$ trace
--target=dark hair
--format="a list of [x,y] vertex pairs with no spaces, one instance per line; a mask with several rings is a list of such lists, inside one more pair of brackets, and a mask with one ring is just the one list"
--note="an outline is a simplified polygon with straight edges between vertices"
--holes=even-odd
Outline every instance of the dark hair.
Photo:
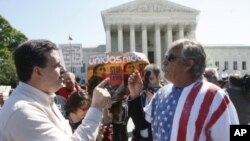
[[86,108],[89,108],[91,104],[91,100],[87,93],[83,91],[79,91],[72,93],[68,100],[67,101],[65,105],[65,109],[68,115],[71,112],[76,112],[76,110],[82,106],[86,106]]
[[242,81],[243,85],[243,89],[244,93],[250,96],[250,75],[247,74],[243,76],[242,80],[243,82]]
[[30,80],[33,68],[36,66],[42,67],[42,68],[46,67],[46,65],[48,61],[48,53],[49,53],[53,50],[57,50],[56,44],[55,44],[48,40],[42,40],[44,39],[39,40],[30,40],[23,43],[14,51],[14,55],[13,57],[15,62],[16,70],[18,76],[21,82],[26,82],[29,80]]
[[229,82],[232,86],[241,87],[243,86],[243,77],[240,75],[235,75],[233,74],[229,76]]
[[96,74],[99,67],[104,67],[104,64],[100,64],[96,65],[93,69],[93,75],[98,75]]

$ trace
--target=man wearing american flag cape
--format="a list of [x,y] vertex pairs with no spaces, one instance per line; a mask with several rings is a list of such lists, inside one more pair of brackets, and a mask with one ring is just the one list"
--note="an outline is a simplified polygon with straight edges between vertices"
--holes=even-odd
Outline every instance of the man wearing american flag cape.
[[[147,121],[151,123],[153,135],[153,139],[156,141],[229,141],[230,135],[230,125],[235,124],[239,124],[238,117],[234,106],[228,96],[226,92],[217,86],[204,80],[203,79],[203,73],[206,66],[206,55],[202,45],[200,43],[186,39],[181,39],[174,42],[171,47],[167,52],[163,62],[163,72],[165,73],[164,77],[172,83],[160,88],[152,99],[149,105],[146,106],[144,110],[146,115],[145,117]],[[142,80],[138,72],[134,72],[128,79],[128,85],[130,92],[130,96],[134,98],[138,96],[143,87]]]

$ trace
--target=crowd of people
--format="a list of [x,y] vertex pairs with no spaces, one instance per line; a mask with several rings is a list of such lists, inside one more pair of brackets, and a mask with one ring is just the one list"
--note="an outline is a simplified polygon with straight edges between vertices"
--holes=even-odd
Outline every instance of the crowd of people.
[[250,94],[243,87],[243,76],[239,71],[231,73],[227,80],[222,83],[219,79],[217,70],[206,67],[206,54],[202,45],[198,42],[187,39],[181,39],[172,43],[171,48],[166,52],[162,65],[162,71],[158,64],[149,64],[144,69],[143,77],[134,67],[131,72],[127,73],[123,83],[122,99],[114,102],[109,91],[105,87],[110,79],[105,77],[106,69],[101,65],[97,65],[93,71],[93,76],[89,79],[88,84],[82,86],[77,83],[74,73],[64,70],[56,45],[52,42],[48,40],[30,40],[23,43],[14,51],[14,58],[17,74],[20,81],[18,86],[14,90],[9,98],[4,104],[0,112],[0,141],[28,141],[39,140],[44,141],[51,140],[55,141],[66,140],[112,141],[128,141],[128,133],[127,129],[128,119],[131,118],[134,125],[134,129],[132,133],[132,141],[187,141],[192,140],[201,141],[205,140],[222,141],[229,141],[230,133],[230,125],[239,124],[250,124]]

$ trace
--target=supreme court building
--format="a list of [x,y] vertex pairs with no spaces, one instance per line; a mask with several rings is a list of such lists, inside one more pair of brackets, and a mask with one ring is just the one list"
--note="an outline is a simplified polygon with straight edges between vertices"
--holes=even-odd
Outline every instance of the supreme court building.
[[141,52],[148,56],[149,60],[157,64],[161,64],[162,58],[167,49],[171,43],[175,40],[182,38],[186,38],[195,39],[196,20],[199,13],[197,10],[164,0],[137,0],[109,9],[101,12],[106,35],[106,51],[117,51],[132,52],[134,51]]

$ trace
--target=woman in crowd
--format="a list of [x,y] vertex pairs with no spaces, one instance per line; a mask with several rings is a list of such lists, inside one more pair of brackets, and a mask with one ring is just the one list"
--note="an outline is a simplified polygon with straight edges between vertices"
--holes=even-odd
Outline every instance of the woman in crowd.
[[89,94],[82,92],[84,91],[77,91],[79,92],[74,92],[71,96],[67,101],[65,105],[65,109],[67,114],[66,114],[69,121],[71,127],[73,132],[76,128],[77,128],[80,123],[81,125],[82,120],[85,116],[91,104],[91,100],[88,95]]
[[[81,123],[85,116],[91,104],[91,100],[87,92],[83,90],[82,91],[74,92],[67,101],[65,105],[66,114],[73,132],[74,132]],[[105,129],[101,126],[100,126],[96,141],[102,141],[103,137],[103,133]]]

